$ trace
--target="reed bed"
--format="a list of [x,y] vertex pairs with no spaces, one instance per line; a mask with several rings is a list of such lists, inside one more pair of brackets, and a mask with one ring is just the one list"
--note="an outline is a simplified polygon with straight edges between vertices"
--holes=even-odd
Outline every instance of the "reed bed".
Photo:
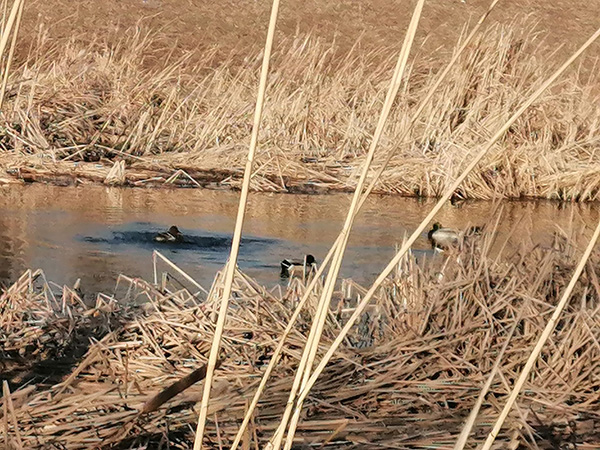
[[[217,60],[217,50],[204,52],[201,65],[192,65],[187,57],[168,61],[161,67],[148,68],[147,60],[163,56],[150,45],[156,36],[137,30],[125,34],[119,44],[109,48],[100,41],[87,46],[75,41],[47,42],[42,34],[26,55],[17,55],[8,81],[0,133],[0,179],[67,183],[104,182],[116,161],[125,160],[125,169],[108,182],[139,186],[240,187],[250,133],[261,58],[235,55]],[[255,191],[302,192],[353,191],[377,121],[372,111],[380,109],[396,55],[392,48],[365,53],[357,46],[343,55],[333,44],[308,36],[278,43],[274,53],[259,141],[260,146],[250,187]],[[402,143],[410,117],[445,61],[433,57],[413,63],[405,75],[406,86],[398,95],[373,166],[377,167],[390,151],[396,152],[374,192],[438,197],[469,161],[469,156],[516,110],[520,100],[539,85],[549,71],[550,51],[542,50],[541,37],[521,30],[531,28],[529,23],[491,27],[473,40]],[[590,57],[536,104],[511,129],[456,193],[463,198],[536,197],[587,201],[599,199],[598,131],[600,120],[597,77]]]
[[[451,448],[510,334],[510,341],[474,426],[468,448],[474,448],[484,440],[570,278],[580,252],[575,239],[556,238],[552,247],[523,247],[513,254],[489,255],[491,234],[463,244],[461,251],[417,265],[412,257],[407,257],[380,290],[309,394],[296,434],[294,448]],[[3,448],[141,448],[191,448],[203,384],[198,382],[156,409],[147,407],[153,396],[207,363],[224,277],[219,273],[205,300],[169,282],[160,286],[122,276],[115,295],[101,295],[91,307],[77,300],[75,290],[46,283],[40,271],[28,272],[2,294],[0,313],[3,364],[22,365],[45,354],[61,355],[56,343],[71,341],[88,343],[60,378],[37,378],[26,383],[22,378],[2,376],[7,382],[1,414]],[[593,252],[569,304],[533,368],[518,403],[499,434],[494,448],[592,449],[600,443],[600,349],[600,285],[597,270],[600,252]],[[293,278],[286,289],[267,290],[237,270],[209,407],[204,443],[214,449],[230,446],[274,349],[307,285]],[[262,448],[278,426],[317,305],[322,286],[320,282],[293,328],[242,441],[242,448]],[[321,358],[366,290],[347,279],[335,294],[317,351]],[[90,333],[91,318],[103,324]]]

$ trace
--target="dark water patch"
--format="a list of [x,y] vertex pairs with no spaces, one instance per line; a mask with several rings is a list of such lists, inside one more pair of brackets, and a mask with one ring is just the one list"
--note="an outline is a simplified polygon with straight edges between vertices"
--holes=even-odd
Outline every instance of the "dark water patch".
[[[114,245],[131,245],[155,248],[160,251],[161,249],[178,250],[197,250],[221,252],[229,249],[231,245],[232,237],[230,236],[205,233],[201,235],[185,234],[181,242],[156,242],[154,239],[157,234],[162,231],[111,231],[110,235],[100,236],[76,236],[79,241],[95,244]],[[264,238],[243,237],[240,246],[243,248],[252,248],[257,249],[263,246],[276,244],[277,240]]]

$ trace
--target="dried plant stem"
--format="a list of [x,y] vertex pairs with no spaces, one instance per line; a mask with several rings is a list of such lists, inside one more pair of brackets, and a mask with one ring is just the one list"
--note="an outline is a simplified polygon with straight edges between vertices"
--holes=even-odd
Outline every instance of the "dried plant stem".
[[470,433],[473,427],[479,411],[491,386],[500,366],[505,352],[522,318],[525,309],[528,305],[530,301],[526,301],[522,308],[520,309],[519,314],[510,330],[493,366],[472,410],[458,438],[453,450],[463,450],[467,442]]
[[[478,31],[483,23],[495,7],[499,0],[493,0],[488,9],[483,15],[456,52],[454,54],[450,61],[426,95],[420,102],[419,106],[410,121],[400,141],[408,134],[416,122],[419,116],[437,89],[441,84],[451,69]],[[385,161],[372,179],[366,190],[361,197],[360,202],[355,212],[355,217],[366,201],[367,198],[374,188],[383,172],[396,152],[392,150],[388,155]],[[337,239],[327,255],[326,260],[330,258],[333,250],[337,248],[341,241],[342,234],[341,232]],[[239,432],[239,436],[241,436],[254,408],[252,405]],[[312,289],[310,286],[304,296],[309,294]],[[281,426],[277,432],[279,434],[283,432],[283,428]],[[235,450],[235,443],[231,450]],[[256,398],[254,404],[259,400]],[[290,401],[293,399],[290,394]],[[261,395],[258,391],[257,395]],[[270,374],[269,368],[267,371]],[[322,264],[325,265],[326,261]],[[262,391],[263,387],[259,391]]]
[[341,234],[331,248],[306,289],[302,297],[288,323],[285,330],[279,340],[278,346],[275,349],[251,403],[248,408],[242,423],[231,446],[231,450],[236,450],[244,435],[246,428],[252,417],[259,400],[265,388],[272,371],[276,365],[284,345],[288,336],[296,322],[302,309],[303,309],[319,279],[330,261],[337,246],[341,239]]
[[[24,449],[23,444],[19,430],[19,423],[16,417],[8,382],[5,379],[3,382],[3,398],[5,406],[5,410],[8,409],[12,419],[14,427],[17,444],[19,449]],[[8,447],[8,440],[6,443]],[[8,434],[8,428],[7,431]]]
[[2,29],[3,31],[4,28],[6,17],[7,8],[8,4],[8,0],[2,0],[1,8],[2,10],[2,19],[0,25],[0,29]]
[[25,0],[21,0],[19,6],[18,12],[16,20],[15,30],[12,36],[11,46],[9,52],[2,78],[2,82],[0,90],[0,111],[2,108],[3,104],[8,80],[8,76],[10,71],[12,59],[13,57],[20,25],[23,10],[24,6]]
[[10,14],[6,23],[2,30],[2,34],[0,38],[0,60],[3,58],[5,49],[10,35],[19,11],[22,0],[15,0],[11,9]]
[[[493,0],[488,9],[482,16],[458,49],[453,55],[451,59],[427,93],[421,100],[417,109],[410,120],[408,125],[397,140],[402,144],[416,123],[419,117],[438,88],[444,80],[458,59],[477,33],[482,25],[500,0]],[[362,197],[358,210],[360,210],[369,195],[375,187],[381,176],[389,164],[391,160],[403,145],[398,145],[389,152],[384,162],[374,175],[370,184],[367,188]]]
[[[341,241],[341,234],[340,234],[326,256],[315,277],[307,288],[292,317],[289,322],[288,327],[281,338],[277,348],[276,348],[253,399],[250,405],[230,450],[235,450],[239,444],[244,434],[243,434],[252,416],[272,371],[275,366],[288,334],[296,320],[300,311],[304,306],[316,283],[332,256],[334,251],[338,246]],[[493,0],[487,11],[483,15],[453,56],[425,97],[421,101],[417,109],[403,135],[404,138],[412,128],[429,100],[448,74],[450,70],[472,40],[499,0]],[[392,151],[388,155],[385,161],[371,181],[363,195],[357,208],[355,215],[362,209],[367,198],[376,185],[381,175],[396,152]]]
[[[174,270],[199,290],[208,295],[208,291],[189,275],[175,264],[159,252],[159,251],[155,250],[153,252],[153,259],[156,261],[157,256],[159,258],[172,269]],[[154,269],[155,274],[157,269]]]
[[311,389],[329,361],[356,321],[360,316],[378,289],[420,235],[457,188],[495,143],[523,113],[573,62],[579,56],[600,36],[600,29],[598,29],[569,59],[538,88],[493,136],[450,187],[442,196],[428,215],[421,223],[382,272],[358,305],[353,313],[311,376],[305,388],[300,392],[296,409],[301,410],[301,406]]
[[[415,7],[390,85],[382,111],[358,182],[352,200],[341,234],[341,239],[333,257],[331,267],[328,273],[315,318],[303,353],[302,360],[306,360],[304,367],[300,366],[297,371],[295,383],[298,378],[302,377],[301,389],[305,387],[311,372],[326,319],[331,299],[353,223],[358,205],[369,170],[395,98],[399,89],[422,11],[424,0],[420,0]],[[292,409],[291,404],[297,393],[292,389],[289,397],[292,402],[288,402],[280,427],[273,442],[274,449],[278,450]],[[293,442],[301,408],[300,407],[291,419],[286,441],[285,450],[290,449]]]
[[525,382],[530,374],[534,364],[539,356],[544,345],[553,331],[557,321],[568,302],[574,287],[580,276],[600,235],[600,221],[599,221],[594,233],[562,297],[530,355],[504,407],[493,428],[481,449],[482,450],[489,450],[494,442],[501,428]]
[[265,95],[271,53],[278,13],[279,0],[273,0],[271,15],[266,41],[256,105],[251,138],[245,170],[230,255],[227,265],[219,314],[210,352],[195,439],[193,449],[198,450],[202,449],[202,444],[210,397],[210,392],[224,327],[233,280],[235,274],[248,194],[250,185],[253,163],[255,155]]

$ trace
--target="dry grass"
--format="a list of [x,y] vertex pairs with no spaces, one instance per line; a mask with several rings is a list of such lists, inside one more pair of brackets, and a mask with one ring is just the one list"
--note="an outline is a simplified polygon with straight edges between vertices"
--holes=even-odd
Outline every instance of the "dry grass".
[[[488,235],[466,246],[460,253],[419,267],[409,258],[388,281],[352,332],[350,340],[324,372],[309,397],[296,437],[297,444],[344,448],[451,448],[511,328],[517,327],[474,428],[470,447],[481,443],[571,275],[578,253],[574,239],[557,238],[552,248],[528,247],[493,260],[486,254],[492,237]],[[199,301],[188,292],[168,286],[160,291],[145,281],[122,278],[117,297],[106,297],[93,308],[83,306],[71,289],[57,292],[36,273],[27,273],[0,298],[2,363],[18,364],[15,345],[33,330],[40,348],[54,348],[70,336],[51,334],[69,316],[71,338],[92,316],[107,326],[89,342],[89,348],[60,380],[40,380],[28,385],[19,377],[8,377],[13,407],[0,418],[6,429],[1,435],[8,448],[17,448],[17,428],[24,448],[85,449],[95,447],[137,448],[151,441],[155,448],[191,448],[201,385],[194,385],[155,412],[141,415],[144,403],[162,389],[205,363],[214,332],[213,325],[218,310],[222,277],[218,275],[207,301]],[[600,252],[593,253],[568,307],[536,364],[517,405],[498,438],[498,448],[596,448],[600,438],[600,378],[598,333],[600,329],[598,267]],[[267,362],[305,285],[294,279],[285,293],[269,292],[238,272],[233,287],[232,305],[224,333],[221,367],[218,372],[204,441],[215,448],[230,445]],[[298,363],[319,294],[319,288],[294,329],[243,441],[243,449],[265,444],[277,426],[292,382],[290,375]],[[346,282],[327,321],[318,354],[322,355],[343,324],[364,288]],[[31,361],[42,358],[30,344],[20,356]],[[15,306],[28,313],[14,314]]]
[[[179,169],[183,169],[202,185],[209,181],[239,187],[250,132],[260,59],[232,54],[230,58],[215,60],[216,50],[204,52],[202,66],[190,65],[185,57],[174,61],[150,45],[155,37],[139,31],[126,34],[120,43],[108,49],[99,43],[85,46],[76,42],[47,43],[41,35],[24,63],[11,74],[0,136],[1,168],[26,179],[104,179],[116,158],[127,160],[124,184],[161,184]],[[358,46],[343,55],[334,46],[310,37],[282,41],[276,46],[260,138],[262,151],[257,160],[252,189],[274,191],[352,189],[369,145],[395,56],[385,49],[365,55]],[[405,143],[397,141],[419,99],[425,94],[442,61],[418,59],[410,71],[409,88],[399,94],[375,163],[388,151],[398,147],[398,152],[375,192],[439,196],[469,161],[469,157],[517,107],[521,99],[545,78],[551,54],[538,48],[540,37],[520,31],[524,26],[496,26],[479,37],[457,64]],[[599,199],[600,166],[597,154],[600,123],[597,80],[593,75],[583,80],[576,70],[525,115],[465,183],[458,194],[467,198],[532,197],[590,200]],[[160,68],[148,68],[144,60],[161,55],[167,62]],[[83,161],[100,161],[105,174],[97,178],[97,166]]]

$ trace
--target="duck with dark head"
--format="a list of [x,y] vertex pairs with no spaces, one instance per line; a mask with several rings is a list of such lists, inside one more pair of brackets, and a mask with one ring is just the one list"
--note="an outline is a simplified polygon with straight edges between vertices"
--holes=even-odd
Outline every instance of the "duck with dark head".
[[159,233],[152,239],[156,242],[167,243],[179,243],[183,242],[183,236],[176,226],[171,226],[167,232],[163,232]]
[[482,231],[482,227],[476,226],[471,227],[465,232],[460,232],[451,228],[442,227],[441,223],[436,222],[428,233],[428,238],[431,243],[432,248],[441,250],[455,247],[459,244],[461,237],[476,235],[480,235]]
[[315,270],[316,265],[316,261],[313,255],[309,254],[305,256],[304,261],[297,261],[285,259],[281,262],[281,271],[280,276],[284,278],[290,277],[292,275],[299,272],[301,273],[304,271],[305,276]]

